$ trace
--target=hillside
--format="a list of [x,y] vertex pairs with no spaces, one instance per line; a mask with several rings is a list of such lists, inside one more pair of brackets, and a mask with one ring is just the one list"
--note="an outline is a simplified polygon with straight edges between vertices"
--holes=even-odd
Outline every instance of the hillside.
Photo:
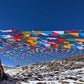
[[[8,79],[7,81],[2,81],[2,83],[0,84],[16,84],[17,81],[17,84],[38,84],[38,81],[40,81],[40,83],[39,84],[48,84],[48,81],[53,81],[53,83],[50,82],[50,84],[77,84],[81,83],[79,84],[84,84],[84,54],[80,55],[74,56],[73,57],[65,58],[57,60],[55,60],[47,62],[33,64],[29,64],[25,66],[20,66],[16,67],[18,66],[13,67],[5,66],[4,69],[9,78]],[[41,82],[43,82],[44,80],[44,83]],[[4,83],[7,82],[9,83]]]

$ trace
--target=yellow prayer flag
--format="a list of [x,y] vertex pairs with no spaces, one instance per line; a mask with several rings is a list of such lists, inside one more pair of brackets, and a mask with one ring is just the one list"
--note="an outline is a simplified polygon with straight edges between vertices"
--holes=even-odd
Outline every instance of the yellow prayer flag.
[[35,41],[39,38],[37,37],[30,37],[26,40],[31,40]]
[[23,31],[23,36],[25,37],[29,37],[30,35],[30,33],[24,33]]
[[64,48],[71,49],[71,46],[69,45],[64,45]]
[[36,48],[36,51],[38,51],[38,48]]
[[69,33],[69,34],[74,36],[79,37],[79,33]]
[[32,31],[32,33],[39,34],[41,34],[41,31]]
[[77,41],[84,42],[84,39],[75,39],[75,41]]
[[68,41],[64,41],[64,43],[70,43]]

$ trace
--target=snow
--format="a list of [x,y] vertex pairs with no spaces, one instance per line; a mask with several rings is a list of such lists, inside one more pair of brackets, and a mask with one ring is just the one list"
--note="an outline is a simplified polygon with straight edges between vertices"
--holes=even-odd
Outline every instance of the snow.
[[29,83],[21,82],[23,84],[36,84],[40,82],[42,83],[51,84],[62,84],[60,82],[56,81],[29,81]]
[[[55,66],[54,65],[53,70],[52,68],[51,70],[52,66],[44,65],[39,65],[35,64],[37,65],[30,64],[32,65],[27,65],[28,67],[28,69],[24,69],[23,71],[23,67],[24,67],[26,66],[16,67],[12,67],[8,66],[8,68],[6,67],[4,68],[5,72],[6,73],[7,73],[9,78],[8,79],[8,80],[1,81],[0,84],[20,84],[18,83],[25,84],[37,84],[39,82],[46,82],[46,84],[69,84],[67,83],[71,84],[75,84],[79,83],[84,84],[84,67],[75,69],[70,70],[72,69],[63,69],[63,66],[62,69],[59,73],[59,70],[57,69],[58,70],[54,70],[58,67]],[[84,63],[84,62],[75,62],[76,65],[79,64],[79,66]],[[59,63],[63,65],[62,62],[58,61],[56,62]],[[65,65],[64,66],[70,66],[67,64]],[[60,83],[59,80],[59,76],[60,78]],[[60,65],[57,66],[59,67]],[[53,60],[52,62],[54,62]]]
[[84,64],[84,62],[76,62],[76,64]]

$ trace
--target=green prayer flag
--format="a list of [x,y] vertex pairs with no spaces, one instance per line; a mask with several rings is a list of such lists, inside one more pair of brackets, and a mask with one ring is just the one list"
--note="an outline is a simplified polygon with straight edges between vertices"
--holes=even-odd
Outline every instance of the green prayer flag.
[[75,39],[65,39],[68,41],[75,41]]
[[31,33],[31,31],[22,31],[25,33]]
[[62,50],[64,47],[63,45],[59,45],[59,46]]
[[78,30],[78,32],[80,32],[84,31],[84,29],[82,30]]
[[65,34],[60,34],[60,37],[67,37],[68,35],[68,33],[63,33]]

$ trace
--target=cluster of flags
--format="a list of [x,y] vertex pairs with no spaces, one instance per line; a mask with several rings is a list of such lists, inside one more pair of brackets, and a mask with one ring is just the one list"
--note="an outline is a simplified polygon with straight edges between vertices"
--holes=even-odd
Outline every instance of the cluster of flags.
[[[25,64],[26,63],[31,62],[31,63],[52,60],[57,58],[61,58],[69,56],[71,56],[75,53],[73,52],[78,52],[79,55],[80,52],[80,50],[82,54],[84,50],[84,30],[77,30],[77,29],[66,31],[68,30],[64,31],[33,31],[35,30],[31,31],[23,31],[10,29],[8,30],[0,30],[0,50],[1,54],[19,63]],[[33,61],[31,60],[34,59]]]

